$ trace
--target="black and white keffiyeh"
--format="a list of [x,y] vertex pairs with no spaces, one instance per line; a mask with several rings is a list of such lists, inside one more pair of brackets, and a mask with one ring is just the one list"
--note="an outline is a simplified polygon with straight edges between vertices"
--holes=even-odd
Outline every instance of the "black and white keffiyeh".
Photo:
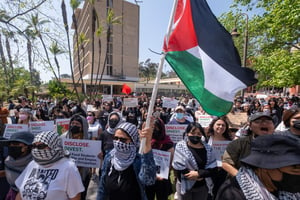
[[59,160],[65,156],[64,150],[63,149],[62,140],[57,133],[50,131],[47,131],[43,132],[39,133],[41,134],[36,135],[34,139],[33,144],[39,142],[43,143],[49,146],[49,149],[41,149],[33,148],[32,150],[32,154],[33,158],[37,163],[41,165],[45,165],[53,163]]

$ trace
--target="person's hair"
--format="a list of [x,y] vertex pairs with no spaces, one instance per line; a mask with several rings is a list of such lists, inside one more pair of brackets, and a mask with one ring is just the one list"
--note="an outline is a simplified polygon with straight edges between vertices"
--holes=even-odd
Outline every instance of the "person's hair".
[[208,128],[208,134],[210,135],[214,135],[214,127],[215,123],[219,120],[222,120],[225,124],[226,128],[225,126],[225,130],[223,134],[221,135],[225,138],[229,140],[233,140],[232,139],[230,135],[229,125],[227,120],[226,117],[222,116],[223,117],[218,117],[213,119],[210,124]]
[[73,121],[77,121],[81,123],[82,127],[83,126],[83,122],[81,116],[77,114],[73,115],[73,116],[70,121],[70,123]]
[[285,126],[288,128],[290,127],[290,119],[295,115],[300,112],[300,108],[294,108],[286,110],[285,110],[283,114],[282,120],[283,120]]
[[205,138],[205,141],[207,141],[207,138],[204,130],[202,126],[197,122],[193,122],[189,123],[183,135],[183,138],[189,133],[194,130],[197,129],[199,129],[201,133]]

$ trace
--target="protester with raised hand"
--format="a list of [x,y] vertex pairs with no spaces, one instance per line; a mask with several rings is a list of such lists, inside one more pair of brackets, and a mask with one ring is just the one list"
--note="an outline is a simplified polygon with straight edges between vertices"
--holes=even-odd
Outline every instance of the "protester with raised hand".
[[145,186],[154,184],[156,176],[156,169],[151,148],[151,141],[153,129],[152,127],[141,130],[140,134],[140,138],[146,138],[145,148],[142,155],[138,153],[139,143],[139,134],[135,125],[127,122],[118,125],[115,131],[113,144],[115,148],[106,155],[103,163],[101,179],[98,191],[97,200],[104,200],[108,199],[113,200],[146,200],[147,198],[144,189]]

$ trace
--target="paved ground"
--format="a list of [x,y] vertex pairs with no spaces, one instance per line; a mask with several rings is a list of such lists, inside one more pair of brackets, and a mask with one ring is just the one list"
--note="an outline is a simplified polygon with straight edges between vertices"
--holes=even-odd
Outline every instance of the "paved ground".
[[96,200],[98,187],[99,185],[99,176],[97,176],[95,180],[92,180],[90,181],[88,189],[87,194],[86,200]]

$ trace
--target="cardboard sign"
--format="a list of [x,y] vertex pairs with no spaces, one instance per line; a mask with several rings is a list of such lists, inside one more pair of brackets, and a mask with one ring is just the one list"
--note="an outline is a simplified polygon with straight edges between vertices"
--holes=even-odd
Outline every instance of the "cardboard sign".
[[44,131],[54,131],[54,121],[31,121],[33,122],[29,122],[30,132],[35,135]]
[[136,107],[138,104],[138,98],[124,98],[124,106],[129,107]]
[[102,95],[102,102],[109,102],[113,101],[113,99],[112,95]]
[[178,104],[178,100],[177,100],[173,98],[169,98],[165,97],[164,96],[163,101],[162,107],[171,108],[176,108],[176,107]]
[[212,146],[214,152],[216,156],[217,164],[218,167],[222,167],[222,157],[227,147],[227,145],[232,141],[213,141],[211,146]]
[[199,115],[198,118],[198,123],[200,123],[202,127],[208,127],[211,122],[213,119],[213,117],[209,115]]
[[29,131],[29,128],[27,124],[6,124],[6,126],[3,137],[7,139],[10,139],[11,135],[17,132],[25,131]]
[[171,124],[173,125],[169,124],[171,125],[165,125],[166,134],[170,136],[171,140],[175,143],[179,142],[179,141],[183,140],[183,133],[185,132],[187,125],[177,125]]
[[77,166],[93,168],[99,168],[100,166],[100,160],[97,155],[101,152],[101,145],[102,145],[101,141],[91,140],[85,140],[71,139],[63,138],[63,146],[64,150],[68,150],[70,153],[70,157],[74,159]]
[[69,118],[67,119],[56,119],[56,130],[59,135],[63,134],[64,133],[69,130],[69,126],[70,120]]
[[244,126],[247,122],[248,116],[246,112],[239,112],[241,113],[235,112],[237,113],[228,113],[227,116],[229,121],[229,125],[230,127],[234,127],[235,128]]
[[160,178],[168,179],[169,175],[170,165],[171,153],[167,151],[163,151],[155,149],[152,149],[153,154],[156,167],[156,172],[157,176],[162,177]]
[[94,105],[89,104],[88,106],[87,104],[87,110],[88,112],[91,111],[93,112],[96,111],[98,110],[94,107]]

